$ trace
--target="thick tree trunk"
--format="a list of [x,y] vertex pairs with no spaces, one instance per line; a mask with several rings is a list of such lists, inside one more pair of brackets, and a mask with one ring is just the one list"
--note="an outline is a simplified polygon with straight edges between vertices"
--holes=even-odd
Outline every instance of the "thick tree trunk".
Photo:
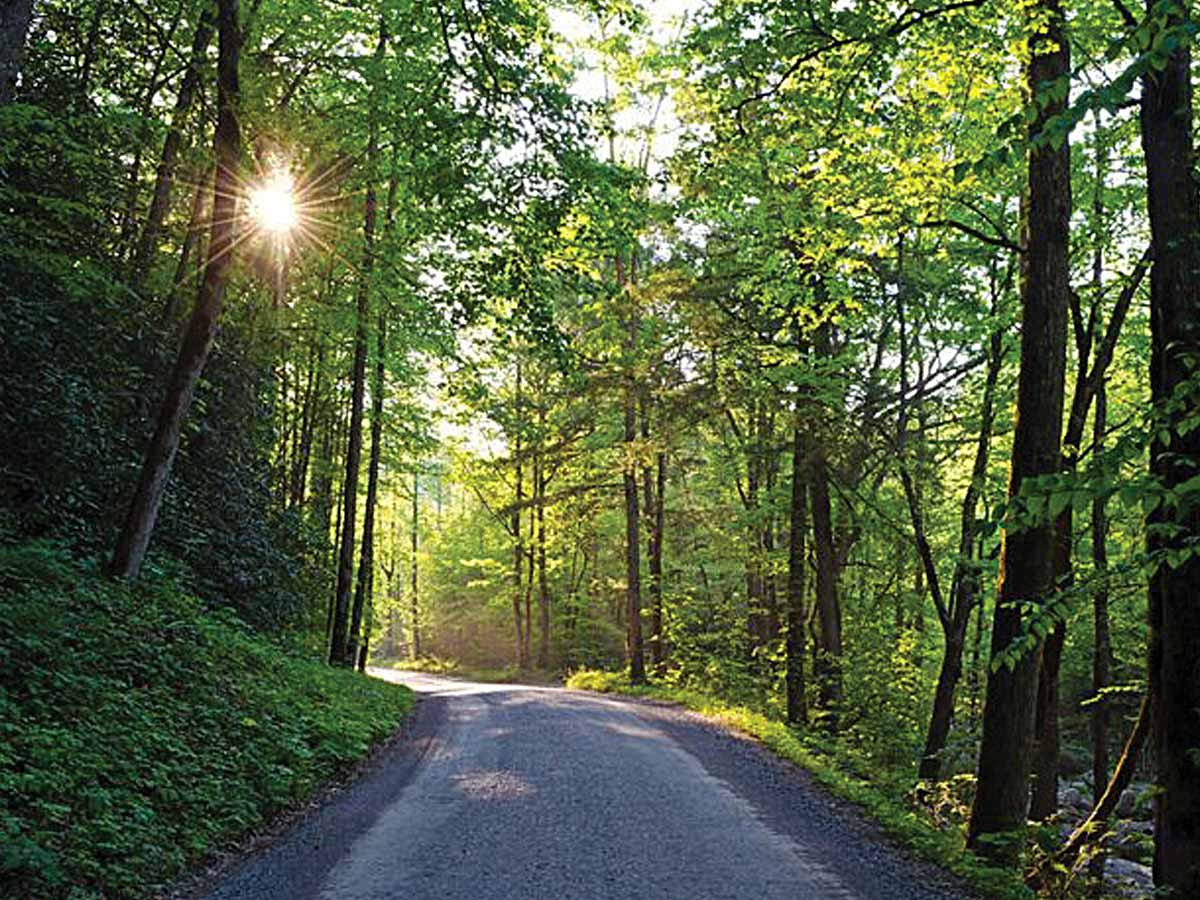
[[804,726],[808,720],[808,713],[804,671],[806,610],[804,605],[806,554],[805,543],[807,524],[806,444],[798,413],[794,427],[792,463],[786,624],[787,628],[785,649],[786,663],[786,701],[788,722]]
[[[1042,0],[1031,9],[1031,59],[1027,70],[1029,96],[1039,111],[1029,130],[1035,142],[1029,154],[1028,197],[1024,205],[1026,245],[1022,258],[1021,287],[1022,304],[1021,361],[1008,496],[1017,496],[1025,479],[1058,472],[1061,461],[1061,439],[1069,281],[1070,152],[1064,135],[1057,147],[1042,132],[1052,118],[1062,113],[1066,100],[1046,96],[1048,83],[1057,90],[1070,75],[1069,51],[1064,32],[1064,15],[1059,0]],[[987,682],[976,794],[970,818],[968,845],[980,854],[999,861],[1016,859],[1022,842],[1006,838],[1024,828],[1029,805],[1029,778],[1040,655],[1036,649],[991,668]],[[997,661],[1026,633],[1026,619],[1018,602],[1043,602],[1054,589],[1054,523],[1004,531],[998,603],[994,612],[991,657]]]
[[110,563],[112,574],[132,580],[139,574],[179,443],[181,428],[216,334],[224,293],[232,267],[239,188],[241,137],[238,119],[239,86],[238,71],[241,43],[238,0],[220,0],[218,16],[220,43],[218,70],[218,120],[214,142],[216,169],[209,253],[204,276],[144,461],[136,491]]
[[[1158,427],[1173,432],[1169,444],[1156,437],[1150,448],[1151,470],[1168,492],[1194,477],[1200,458],[1200,429],[1185,424],[1197,406],[1195,387],[1189,385],[1200,350],[1200,212],[1194,175],[1193,99],[1190,75],[1190,41],[1184,32],[1186,12],[1166,15],[1164,25],[1176,31],[1176,47],[1161,70],[1150,70],[1142,81],[1141,130],[1148,180],[1148,205],[1154,260],[1151,276],[1151,397],[1165,420]],[[1200,897],[1200,752],[1200,667],[1196,662],[1196,647],[1200,645],[1200,558],[1191,544],[1200,536],[1200,505],[1192,499],[1171,510],[1163,503],[1147,518],[1148,548],[1152,554],[1176,556],[1169,561],[1161,560],[1149,584],[1150,647],[1148,680],[1153,711],[1151,741],[1157,761],[1154,874],[1156,887],[1171,889],[1176,897]],[[1161,4],[1148,0],[1147,9],[1152,22]]]
[[156,173],[155,183],[150,206],[134,255],[131,280],[134,290],[140,289],[149,271],[166,215],[169,210],[174,181],[183,141],[183,131],[201,84],[201,71],[212,37],[214,22],[211,8],[206,2],[194,32],[188,65],[177,95],[171,121]]
[[0,105],[5,105],[13,100],[24,56],[27,37],[32,17],[33,0],[6,0],[0,7]]
[[[354,552],[358,481],[362,454],[364,403],[372,281],[375,262],[375,240],[378,211],[377,193],[375,187],[379,139],[377,86],[372,86],[370,99],[363,234],[364,238],[363,257],[357,292],[355,341],[351,393],[351,408],[343,496],[343,524],[340,544],[330,662],[353,667],[355,659],[351,646],[351,594],[354,569]],[[374,58],[378,65],[386,51],[388,36],[381,22]]]

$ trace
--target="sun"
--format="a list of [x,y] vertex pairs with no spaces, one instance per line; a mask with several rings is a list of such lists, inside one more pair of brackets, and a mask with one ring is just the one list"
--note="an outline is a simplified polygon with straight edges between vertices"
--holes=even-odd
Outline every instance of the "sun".
[[277,170],[269,175],[264,182],[249,192],[249,215],[262,231],[281,236],[291,232],[300,224],[300,215],[296,197],[294,180],[291,174],[285,170]]

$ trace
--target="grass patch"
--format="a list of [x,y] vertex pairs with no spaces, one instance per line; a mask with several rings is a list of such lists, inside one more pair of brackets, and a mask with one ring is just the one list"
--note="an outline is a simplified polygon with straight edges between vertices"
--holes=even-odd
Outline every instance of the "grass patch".
[[409,689],[327,666],[253,634],[235,616],[210,613],[168,579],[147,577],[131,587],[113,582],[54,547],[35,544],[0,548],[0,896],[42,900],[141,897],[165,885],[205,855],[241,837],[279,811],[309,797],[318,786],[365,755],[373,743],[390,735],[413,705]]
[[469,681],[484,683],[515,683],[545,685],[562,684],[562,678],[557,672],[529,669],[523,670],[516,666],[508,666],[496,668],[466,666],[456,660],[433,657],[423,657],[415,660],[408,659],[391,662],[390,667],[395,670],[411,671],[457,678]]
[[882,826],[887,833],[922,857],[955,873],[980,894],[995,900],[1030,900],[1034,895],[1015,871],[988,866],[965,849],[965,837],[960,829],[941,829],[909,804],[894,784],[878,784],[858,774],[856,762],[839,751],[833,740],[797,731],[781,721],[752,710],[730,704],[700,692],[679,687],[653,684],[630,686],[627,674],[583,669],[565,679],[568,688],[634,696],[677,703],[731,729],[753,737],[777,755],[807,769],[816,780],[836,796],[854,803]]

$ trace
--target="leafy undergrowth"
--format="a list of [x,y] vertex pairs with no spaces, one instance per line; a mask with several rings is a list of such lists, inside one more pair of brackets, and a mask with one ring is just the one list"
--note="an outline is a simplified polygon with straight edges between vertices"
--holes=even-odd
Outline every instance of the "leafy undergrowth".
[[232,842],[282,809],[309,797],[321,783],[363,757],[373,743],[392,733],[413,703],[410,690],[298,656],[251,632],[234,616],[205,613],[199,602],[165,579],[145,578],[134,587],[115,584],[51,546],[0,547],[0,896],[34,899],[138,898],[162,886],[206,854]]
[[906,802],[903,791],[889,779],[873,780],[863,776],[858,761],[846,756],[830,739],[802,733],[762,713],[730,704],[703,693],[679,687],[657,684],[631,686],[627,674],[583,669],[566,678],[567,688],[622,694],[677,703],[734,730],[753,737],[777,755],[807,769],[817,781],[837,796],[857,804],[889,833],[920,856],[956,873],[981,895],[999,900],[1028,900],[1034,896],[1014,871],[987,866],[964,848],[964,834],[957,828],[940,828]]
[[406,659],[390,663],[390,667],[396,670],[420,672],[428,674],[441,675],[482,683],[517,683],[543,685],[560,684],[562,680],[558,673],[552,671],[528,669],[523,670],[516,666],[508,666],[496,668],[478,667],[463,664],[456,660],[436,657],[423,657],[416,659]]

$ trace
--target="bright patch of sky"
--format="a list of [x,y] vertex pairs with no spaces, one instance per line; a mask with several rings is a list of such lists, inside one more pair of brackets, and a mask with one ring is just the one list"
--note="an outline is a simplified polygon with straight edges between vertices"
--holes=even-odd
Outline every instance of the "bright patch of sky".
[[[648,168],[652,175],[659,170],[661,163],[674,152],[680,128],[669,89],[662,97],[656,91],[618,111],[613,120],[617,134],[617,156],[624,162],[637,165],[646,149],[647,134],[649,138]],[[617,87],[611,73],[607,89],[603,62],[599,53],[588,45],[600,38],[598,26],[574,10],[557,7],[551,11],[552,25],[565,41],[573,57],[580,63],[572,90],[575,95],[586,101],[600,103],[617,92]],[[708,0],[654,0],[640,4],[648,20],[648,37],[652,43],[663,47],[678,38],[684,25],[708,5]],[[605,141],[596,151],[606,157],[609,150]]]

